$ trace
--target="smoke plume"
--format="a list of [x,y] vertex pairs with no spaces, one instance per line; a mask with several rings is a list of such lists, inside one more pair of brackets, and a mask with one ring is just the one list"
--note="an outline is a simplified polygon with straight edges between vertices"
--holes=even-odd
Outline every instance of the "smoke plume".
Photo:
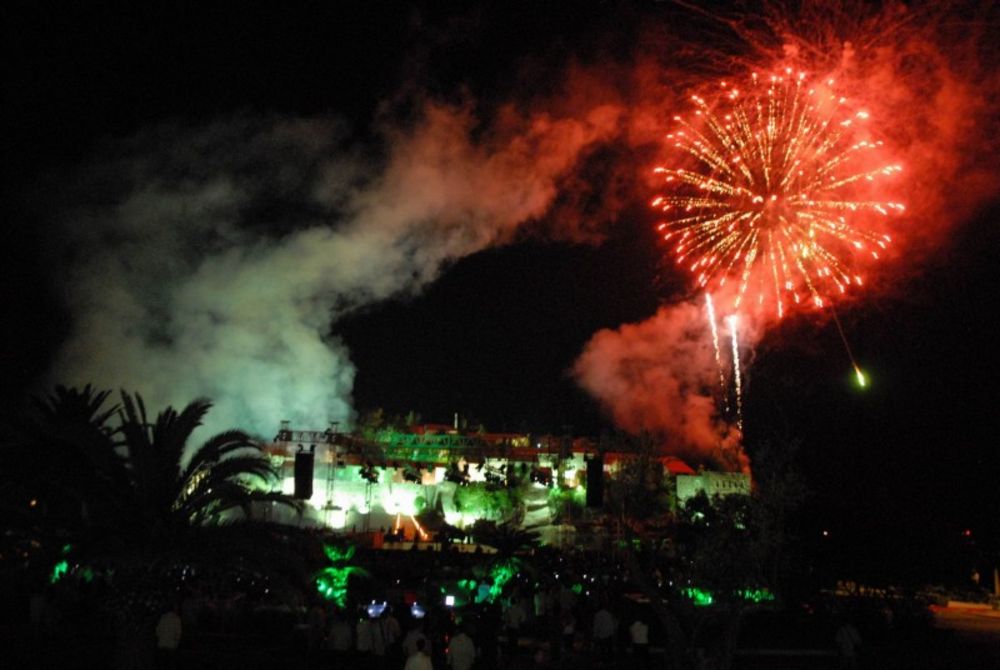
[[520,224],[543,216],[555,197],[559,180],[573,168],[582,150],[614,132],[619,111],[601,106],[570,118],[507,111],[493,127],[481,128],[468,107],[427,103],[415,124],[380,129],[387,149],[381,161],[368,158],[336,123],[316,120],[234,119],[194,128],[163,125],[107,147],[105,153],[63,186],[61,278],[73,317],[72,332],[53,369],[53,381],[137,390],[153,409],[205,396],[216,401],[211,428],[238,426],[267,435],[282,418],[307,427],[327,420],[350,421],[354,368],[344,343],[331,332],[331,323],[352,310],[395,295],[419,290],[453,260],[508,240]]
[[662,308],[649,319],[637,324],[626,324],[615,330],[606,329],[595,334],[575,364],[574,373],[579,383],[607,407],[617,425],[633,433],[647,431],[671,437],[667,447],[675,453],[691,453],[703,460],[707,455],[725,462],[728,452],[738,451],[740,435],[737,429],[719,417],[719,390],[713,387],[718,375],[708,326],[702,309],[690,302]]

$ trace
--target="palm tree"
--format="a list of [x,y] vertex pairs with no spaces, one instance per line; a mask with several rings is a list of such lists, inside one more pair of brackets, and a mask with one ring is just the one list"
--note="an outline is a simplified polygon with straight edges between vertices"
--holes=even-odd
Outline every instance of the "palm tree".
[[18,510],[11,525],[38,545],[71,546],[71,556],[77,563],[102,567],[114,575],[112,609],[123,616],[123,637],[136,637],[140,626],[148,626],[148,614],[141,611],[143,603],[155,612],[171,594],[170,574],[178,569],[239,570],[275,576],[290,575],[303,581],[308,574],[297,553],[290,550],[296,530],[253,519],[255,505],[287,504],[300,509],[300,503],[269,488],[277,474],[266,454],[243,431],[231,430],[212,436],[186,458],[190,437],[212,405],[206,400],[196,400],[178,412],[169,406],[150,422],[141,396],[122,392],[120,406],[104,407],[110,393],[86,387],[82,390],[59,387],[47,397],[36,402],[29,418],[5,430],[1,453],[8,465],[3,506]]
[[122,393],[120,439],[115,449],[121,456],[120,464],[128,475],[132,508],[128,515],[146,523],[148,531],[157,534],[182,532],[189,529],[213,527],[238,518],[237,510],[245,520],[251,517],[254,503],[299,505],[291,497],[269,491],[269,484],[278,476],[267,455],[243,431],[231,430],[212,436],[192,453],[185,465],[184,459],[190,437],[211,407],[208,400],[196,400],[179,412],[170,407],[160,413],[155,422],[149,422],[141,396]]
[[480,521],[473,525],[472,534],[478,543],[493,547],[496,551],[487,570],[492,583],[489,596],[491,603],[503,594],[508,583],[519,571],[531,567],[522,560],[521,555],[531,551],[538,546],[540,534],[535,531],[518,528],[515,524],[509,522],[498,524]]
[[277,474],[266,454],[241,430],[229,430],[210,437],[185,460],[189,439],[212,405],[208,400],[195,400],[179,412],[169,406],[150,422],[141,396],[122,392],[120,405],[104,408],[109,392],[96,392],[89,385],[81,390],[57,387],[54,393],[36,402],[34,416],[11,432],[12,438],[3,441],[11,471],[22,490],[58,510],[48,527],[65,538],[87,543],[112,557],[121,554],[149,554],[148,558],[184,554],[185,534],[241,523],[252,525],[253,506],[263,504],[301,505],[290,497],[268,490]]
[[478,543],[493,547],[496,551],[497,558],[504,559],[512,558],[530,551],[538,547],[540,535],[537,531],[522,529],[513,523],[508,522],[497,524],[489,522],[482,523],[478,522],[473,526],[472,533]]
[[5,465],[0,471],[0,505],[9,526],[5,539],[12,541],[29,560],[40,558],[44,561],[50,547],[60,547],[87,534],[92,522],[100,518],[95,509],[113,509],[115,495],[125,483],[115,465],[118,457],[113,448],[113,430],[108,423],[118,408],[103,408],[109,392],[97,392],[88,385],[83,390],[60,387],[43,400],[35,399],[29,411],[14,417],[11,423],[4,425],[0,445],[0,459]]

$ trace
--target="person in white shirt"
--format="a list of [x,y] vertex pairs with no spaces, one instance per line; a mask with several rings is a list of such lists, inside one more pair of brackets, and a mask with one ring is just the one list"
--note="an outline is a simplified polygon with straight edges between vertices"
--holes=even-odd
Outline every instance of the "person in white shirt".
[[546,619],[549,613],[550,606],[547,593],[543,587],[539,585],[534,595],[533,606],[534,604],[534,617],[541,627],[546,626]]
[[417,625],[416,627],[408,631],[403,640],[402,645],[404,653],[407,658],[417,653],[418,645],[422,642],[422,648],[427,655],[430,656],[431,650],[430,642],[424,633],[421,625]]
[[636,668],[646,668],[648,665],[648,626],[641,618],[637,618],[629,627],[629,631],[633,652],[635,664]]
[[568,653],[572,653],[574,649],[574,643],[576,632],[576,619],[571,609],[562,609],[559,614],[559,623],[562,640],[563,649]]
[[327,638],[329,648],[340,655],[345,654],[352,649],[353,635],[352,628],[349,622],[342,615],[336,615],[330,627]]
[[594,614],[593,625],[593,638],[601,659],[607,661],[611,661],[615,633],[617,629],[617,623],[614,617],[606,607],[602,607]]
[[357,651],[361,657],[365,657],[371,654],[373,649],[374,643],[371,621],[366,616],[361,616],[358,621],[356,627],[355,641]]
[[166,668],[171,668],[175,666],[176,654],[182,634],[182,622],[178,606],[174,605],[160,617],[156,627],[157,647],[157,659],[159,667]]
[[476,649],[473,641],[466,633],[463,628],[452,638],[448,647],[448,662],[453,670],[470,670],[476,657]]
[[416,641],[416,650],[407,660],[403,670],[434,670],[429,656],[425,652],[425,644],[426,640],[419,637]]
[[526,621],[527,616],[523,607],[517,598],[512,598],[511,603],[503,615],[503,620],[505,631],[507,638],[507,653],[512,656],[518,654],[519,642],[519,637],[521,625]]
[[848,621],[844,620],[835,635],[835,642],[837,646],[840,658],[840,667],[846,670],[855,670],[858,666],[858,650],[862,643],[862,639],[857,629],[853,624]]
[[157,645],[159,649],[174,650],[178,648],[182,632],[182,624],[181,619],[176,607],[173,607],[162,615],[156,627]]

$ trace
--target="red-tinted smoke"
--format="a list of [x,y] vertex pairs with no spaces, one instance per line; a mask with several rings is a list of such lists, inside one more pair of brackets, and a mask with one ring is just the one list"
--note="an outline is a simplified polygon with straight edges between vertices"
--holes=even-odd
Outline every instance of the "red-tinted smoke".
[[[719,77],[737,77],[789,67],[836,81],[840,91],[872,113],[872,128],[904,170],[900,178],[899,199],[907,205],[906,215],[895,222],[891,252],[872,269],[864,288],[847,299],[865,299],[875,294],[890,295],[904,288],[906,277],[919,271],[933,253],[947,247],[948,236],[997,191],[995,113],[999,88],[995,49],[988,40],[989,26],[994,24],[978,5],[939,3],[914,8],[890,3],[876,10],[865,3],[843,2],[804,2],[791,6],[769,5],[763,16],[713,16],[696,8],[714,38],[702,42],[662,31],[640,40],[644,53],[636,57],[629,76],[615,84],[629,107],[624,139],[635,148],[663,141],[672,115],[681,110],[688,93],[716,83]],[[598,400],[618,425],[631,432],[647,430],[665,435],[672,450],[716,461],[721,450],[739,440],[737,431],[720,418],[718,395],[714,391],[718,376],[703,306],[686,302],[665,306],[646,321],[596,333],[571,371],[582,386]],[[667,149],[661,146],[631,167],[645,180]],[[741,347],[752,348],[771,324],[764,320],[741,333]],[[646,200],[663,186],[650,177]]]

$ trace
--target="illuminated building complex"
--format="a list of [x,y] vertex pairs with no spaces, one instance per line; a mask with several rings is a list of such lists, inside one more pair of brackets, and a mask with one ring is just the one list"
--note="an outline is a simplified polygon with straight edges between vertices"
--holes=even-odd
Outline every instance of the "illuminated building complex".
[[[598,446],[588,439],[508,433],[468,433],[447,425],[429,424],[410,426],[407,430],[387,429],[342,434],[333,426],[325,431],[294,430],[284,421],[274,441],[265,447],[282,475],[281,490],[307,501],[301,524],[359,531],[397,531],[409,539],[427,540],[428,536],[416,518],[424,510],[438,510],[449,525],[464,529],[479,520],[510,521],[541,532],[543,541],[556,541],[572,528],[560,523],[553,512],[552,495],[556,490],[583,509],[588,481],[588,461],[596,457]],[[681,480],[700,477],[680,459],[666,456],[659,459],[665,472]],[[613,474],[625,455],[605,452],[596,470]],[[504,494],[515,482],[518,493],[516,502]]]

